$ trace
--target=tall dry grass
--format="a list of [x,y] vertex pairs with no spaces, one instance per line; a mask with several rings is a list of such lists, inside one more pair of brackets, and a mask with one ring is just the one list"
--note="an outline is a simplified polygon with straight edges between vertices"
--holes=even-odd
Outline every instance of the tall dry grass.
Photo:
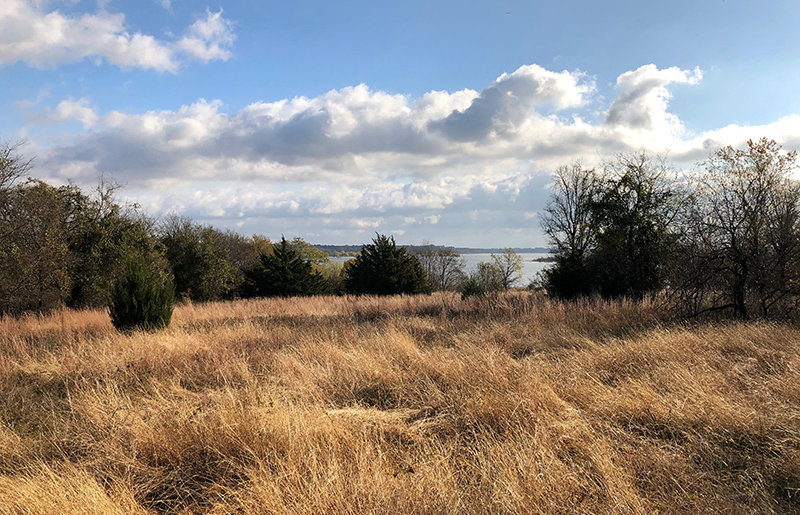
[[178,307],[169,328],[158,333],[115,333],[104,313],[66,311],[46,316],[0,319],[0,513],[254,513],[316,514],[321,513],[790,513],[800,512],[800,331],[792,326],[758,323],[679,326],[655,303],[585,301],[579,304],[558,303],[532,294],[518,293],[484,300],[445,295],[382,298],[354,297],[244,301]]

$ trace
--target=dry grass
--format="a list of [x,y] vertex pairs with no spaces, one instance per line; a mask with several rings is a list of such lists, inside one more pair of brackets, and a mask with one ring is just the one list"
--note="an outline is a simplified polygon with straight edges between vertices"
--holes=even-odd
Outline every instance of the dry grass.
[[183,306],[177,309],[171,327],[159,333],[115,333],[104,312],[69,312],[0,321],[0,514],[280,513],[285,514],[352,513],[796,513],[800,507],[800,329],[762,323],[682,327],[672,324],[656,304],[587,302],[571,306],[520,292],[491,300],[462,299],[452,296],[265,300]]

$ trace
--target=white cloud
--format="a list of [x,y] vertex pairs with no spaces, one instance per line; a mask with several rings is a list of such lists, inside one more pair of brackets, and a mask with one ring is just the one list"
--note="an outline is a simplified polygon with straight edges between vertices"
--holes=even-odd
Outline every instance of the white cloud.
[[528,118],[534,108],[550,106],[558,110],[582,106],[586,102],[587,96],[594,91],[594,83],[584,81],[585,77],[583,73],[572,73],[565,71],[558,73],[546,70],[538,65],[530,65],[521,67],[510,75],[504,73],[472,100],[469,106],[461,110],[454,110],[446,117],[431,123],[432,128],[440,131],[449,138],[460,141],[475,141],[494,136],[504,136],[514,132],[516,128]]
[[151,69],[162,72],[176,72],[186,57],[206,62],[213,60],[226,60],[231,57],[230,49],[235,37],[231,22],[222,17],[222,11],[215,13],[207,11],[205,19],[198,20],[188,28],[185,35],[177,41],[166,41],[138,32],[130,33],[126,27],[124,14],[111,14],[102,9],[95,14],[67,15],[57,11],[45,12],[42,7],[42,3],[30,0],[0,0],[0,65],[21,62],[36,68],[52,68],[62,64],[76,62],[89,58],[104,59],[111,64],[125,68]]
[[134,114],[118,112],[101,113],[85,99],[67,99],[48,114],[51,120],[78,120],[92,131],[40,151],[39,172],[56,178],[92,182],[101,173],[125,183],[139,195],[135,199],[156,213],[175,209],[200,219],[215,220],[246,229],[266,220],[312,231],[324,227],[327,233],[343,236],[368,229],[385,230],[412,225],[435,240],[438,234],[453,238],[464,232],[531,229],[535,235],[536,215],[548,194],[549,170],[579,158],[589,167],[624,151],[669,152],[670,158],[683,167],[703,158],[720,145],[741,145],[750,138],[770,137],[790,148],[800,148],[800,116],[794,114],[769,125],[754,127],[730,126],[686,138],[679,117],[669,111],[670,85],[698,83],[702,75],[699,70],[661,69],[648,65],[621,75],[617,81],[618,95],[598,124],[581,119],[577,110],[605,111],[593,94],[595,84],[579,72],[552,72],[530,65],[498,78],[482,90],[434,91],[417,98],[370,90],[365,84],[328,92],[314,98],[300,97],[272,102],[257,102],[231,114],[223,112],[221,102],[201,100],[178,109]]
[[619,126],[637,130],[656,132],[666,135],[680,135],[683,131],[682,125],[677,116],[666,111],[671,94],[667,86],[674,83],[696,84],[702,79],[702,73],[698,68],[691,72],[674,67],[660,70],[652,63],[620,75],[617,80],[617,89],[621,92],[607,113],[606,123],[612,126]]
[[790,117],[768,127],[750,128],[733,126],[683,140],[680,119],[668,110],[669,84],[699,82],[702,73],[669,68],[662,71],[649,64],[618,77],[619,97],[612,102],[604,121],[595,125],[573,115],[570,119],[559,114],[589,103],[594,86],[581,73],[551,72],[536,66],[526,66],[509,75],[504,74],[481,91],[431,92],[418,99],[371,90],[364,84],[329,92],[313,98],[300,97],[272,102],[256,102],[232,114],[223,113],[221,101],[200,101],[173,111],[155,111],[139,114],[116,112],[101,114],[84,99],[63,101],[49,116],[56,120],[74,119],[95,130],[51,150],[48,162],[54,172],[68,162],[91,178],[100,173],[123,175],[129,181],[148,183],[168,179],[189,181],[216,178],[274,183],[302,183],[317,182],[358,185],[366,182],[409,179],[428,183],[442,177],[475,175],[488,177],[532,169],[545,170],[579,157],[590,165],[621,151],[645,149],[655,152],[671,151],[673,159],[696,160],[699,152],[708,155],[710,145],[740,144],[750,138],[768,134],[780,141],[796,138],[798,117]]
[[53,121],[59,121],[76,120],[80,122],[87,128],[94,126],[99,120],[96,108],[90,106],[90,101],[85,97],[76,101],[70,98],[59,103],[55,110],[50,114],[49,118]]
[[177,42],[176,47],[186,53],[205,63],[215,60],[228,60],[232,55],[230,49],[236,37],[232,22],[222,17],[222,8],[218,13],[213,13],[207,10],[205,19],[199,19],[188,28],[186,35]]

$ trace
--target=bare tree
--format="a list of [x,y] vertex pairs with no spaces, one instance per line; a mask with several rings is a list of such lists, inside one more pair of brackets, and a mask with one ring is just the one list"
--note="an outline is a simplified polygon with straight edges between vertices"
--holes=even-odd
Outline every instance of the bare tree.
[[0,142],[0,191],[5,191],[12,187],[15,181],[30,171],[32,167],[33,159],[25,159],[20,153],[21,148],[25,145],[24,141],[14,143]]
[[560,297],[571,298],[591,293],[593,286],[586,262],[588,256],[595,244],[597,231],[593,224],[593,203],[602,185],[602,180],[594,170],[584,169],[578,160],[572,165],[559,167],[553,174],[552,192],[541,217],[541,226],[555,255],[555,263],[543,271],[544,283],[549,293]]
[[687,248],[683,289],[695,312],[730,309],[742,318],[750,317],[754,306],[764,317],[782,317],[797,306],[800,294],[800,184],[790,176],[795,169],[796,152],[783,153],[775,141],[762,139],[757,142],[749,141],[747,150],[739,150],[729,147],[721,148],[704,163],[704,172],[697,184],[697,197],[689,218],[690,223],[684,244]]
[[581,260],[592,245],[595,235],[592,225],[591,201],[599,185],[599,180],[596,171],[584,169],[579,161],[574,164],[557,168],[553,175],[553,189],[541,219],[541,227],[558,254]]
[[451,248],[443,247],[437,247],[428,241],[424,241],[422,246],[415,254],[425,270],[431,287],[435,291],[444,291],[453,290],[458,289],[466,276],[464,269],[466,265],[465,259]]
[[491,255],[494,266],[498,269],[501,284],[503,289],[509,289],[522,279],[522,270],[523,258],[519,255],[509,248],[505,248],[503,253]]

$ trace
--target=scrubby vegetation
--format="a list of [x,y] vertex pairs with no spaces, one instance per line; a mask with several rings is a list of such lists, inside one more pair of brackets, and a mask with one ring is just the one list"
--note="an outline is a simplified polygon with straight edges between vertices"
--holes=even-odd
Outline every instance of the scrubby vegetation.
[[[553,265],[542,277],[546,291],[509,291],[519,278],[520,258],[509,248],[466,276],[462,259],[451,249],[426,245],[412,253],[380,233],[344,266],[331,263],[325,254],[299,238],[274,244],[262,236],[244,237],[171,215],[157,222],[115,200],[115,186],[102,182],[94,193],[22,179],[31,167],[11,144],[0,149],[0,513],[310,513],[796,513],[800,511],[800,228],[800,183],[792,178],[796,156],[763,139],[744,150],[720,149],[702,164],[703,173],[678,178],[664,161],[641,154],[622,156],[599,172],[576,165],[559,169],[542,225],[555,249]],[[181,304],[172,312],[173,285]]]
[[158,332],[115,332],[105,311],[65,311],[0,319],[0,513],[110,514],[211,513],[417,513],[796,513],[800,508],[800,333],[795,326],[760,322],[681,325],[656,300],[559,302],[533,293],[511,292],[481,299],[449,294],[379,297],[314,297],[178,305],[169,328]]
[[800,182],[796,178],[796,151],[784,152],[774,140],[749,141],[746,149],[720,148],[698,166],[701,172],[677,174],[664,159],[641,154],[621,155],[598,171],[583,169],[579,163],[556,170],[553,192],[540,222],[554,249],[555,264],[545,271],[544,283],[549,292],[565,299],[597,294],[607,298],[641,298],[649,294],[669,290],[675,309],[690,317],[721,311],[738,318],[784,319],[793,316],[800,304]]
[[113,289],[109,312],[112,324],[118,329],[125,330],[137,329],[148,330],[163,329],[169,325],[173,311],[174,297],[174,285],[171,275],[162,271],[152,269],[145,260],[140,258],[131,260],[128,264],[125,275],[117,281]]

